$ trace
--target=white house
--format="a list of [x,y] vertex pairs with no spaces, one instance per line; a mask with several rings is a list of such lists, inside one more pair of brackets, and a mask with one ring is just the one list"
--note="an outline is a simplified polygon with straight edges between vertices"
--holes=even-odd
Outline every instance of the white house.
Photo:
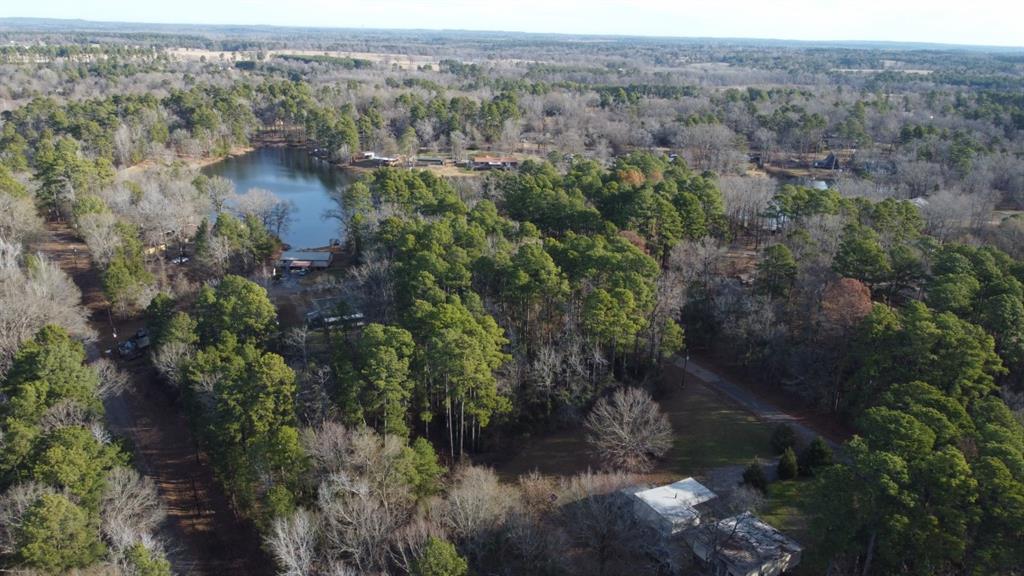
[[637,516],[665,536],[673,536],[700,523],[700,515],[699,506],[718,497],[715,493],[692,478],[686,478],[671,484],[632,493],[634,499],[634,511]]

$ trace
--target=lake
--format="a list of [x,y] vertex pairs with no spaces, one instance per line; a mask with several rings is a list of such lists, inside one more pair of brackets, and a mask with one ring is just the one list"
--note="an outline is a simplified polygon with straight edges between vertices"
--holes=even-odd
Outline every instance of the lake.
[[350,184],[352,180],[344,171],[314,158],[301,149],[274,147],[263,147],[241,155],[231,157],[203,168],[202,172],[208,176],[219,175],[232,181],[238,194],[253,188],[262,188],[270,191],[280,198],[294,203],[295,207],[290,224],[282,234],[282,240],[294,250],[326,246],[332,238],[343,239],[343,229],[337,219],[327,219],[323,217],[326,212],[336,208],[335,192]]

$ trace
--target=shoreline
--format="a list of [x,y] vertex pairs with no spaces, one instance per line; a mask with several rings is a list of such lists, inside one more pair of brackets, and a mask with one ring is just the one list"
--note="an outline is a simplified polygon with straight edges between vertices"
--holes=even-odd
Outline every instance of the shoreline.
[[181,164],[190,169],[198,170],[229,158],[245,154],[255,150],[258,146],[250,145],[232,148],[226,155],[220,156],[208,156],[204,157],[186,156],[176,156],[169,161],[160,161],[152,159],[147,159],[138,163],[121,169],[117,171],[118,176],[129,175],[137,173],[143,173],[152,168],[159,167],[168,167],[177,164]]

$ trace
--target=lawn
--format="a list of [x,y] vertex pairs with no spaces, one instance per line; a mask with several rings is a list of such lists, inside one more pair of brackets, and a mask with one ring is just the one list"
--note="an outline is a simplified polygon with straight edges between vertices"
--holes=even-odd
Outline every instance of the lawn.
[[[716,393],[694,378],[689,379],[684,389],[678,389],[678,374],[669,374],[666,379],[672,379],[672,393],[658,399],[663,411],[668,415],[676,436],[673,447],[652,473],[670,479],[697,475],[708,469],[723,466],[749,463],[756,457],[771,457],[769,440],[774,426],[762,422],[727,398]],[[534,438],[516,455],[495,467],[501,476],[510,480],[533,470],[552,475],[570,475],[592,468],[598,468],[601,463],[590,454],[581,425],[578,429],[560,432]]]
[[770,483],[765,503],[757,513],[761,519],[797,541],[805,550],[801,563],[795,571],[796,575],[811,575],[825,573],[825,559],[817,556],[814,552],[819,549],[817,536],[811,529],[807,512],[811,495],[812,481],[807,479],[799,480],[778,481]]
[[772,457],[769,440],[775,426],[764,423],[729,399],[707,388],[701,383],[691,379],[686,388],[660,400],[662,408],[667,414],[676,434],[674,445],[660,468],[664,471],[680,476],[693,475],[711,468],[739,464],[746,464],[758,457],[767,458]]

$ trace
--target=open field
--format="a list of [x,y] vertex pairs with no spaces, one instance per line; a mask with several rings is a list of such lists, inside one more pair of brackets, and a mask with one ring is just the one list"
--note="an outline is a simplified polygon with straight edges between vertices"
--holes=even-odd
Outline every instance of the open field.
[[[414,70],[419,67],[428,65],[436,69],[439,64],[437,57],[423,55],[388,53],[354,52],[348,51],[301,50],[286,49],[266,51],[266,59],[279,55],[310,56],[327,56],[339,58],[351,58],[371,61],[377,66],[396,67],[402,70]],[[205,58],[209,62],[253,59],[256,54],[252,51],[219,51],[189,48],[173,48],[168,51],[172,57],[180,60],[195,61]]]
[[[684,389],[678,389],[682,370],[672,367],[666,371],[665,377],[671,393],[659,399],[662,409],[669,417],[676,435],[674,446],[652,473],[653,477],[666,480],[695,475],[722,466],[746,464],[758,457],[767,458],[771,456],[769,440],[774,425],[761,422],[756,417],[725,397],[718,394],[694,377],[689,375]],[[590,454],[582,426],[576,429],[558,432],[532,439],[525,449],[509,460],[495,466],[500,475],[508,479],[536,470],[545,474],[569,475],[600,466],[599,461]]]

